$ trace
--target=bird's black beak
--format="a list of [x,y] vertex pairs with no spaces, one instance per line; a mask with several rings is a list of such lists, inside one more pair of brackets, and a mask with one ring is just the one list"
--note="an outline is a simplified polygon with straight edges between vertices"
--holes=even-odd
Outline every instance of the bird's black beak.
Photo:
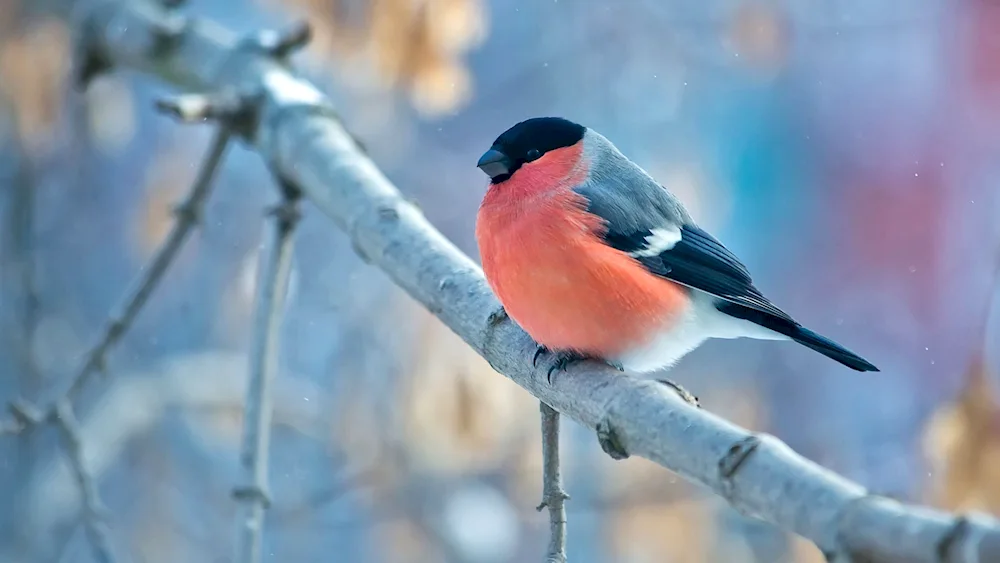
[[500,151],[491,148],[490,150],[486,151],[478,161],[477,166],[492,179],[509,174],[512,167],[512,161],[507,155]]

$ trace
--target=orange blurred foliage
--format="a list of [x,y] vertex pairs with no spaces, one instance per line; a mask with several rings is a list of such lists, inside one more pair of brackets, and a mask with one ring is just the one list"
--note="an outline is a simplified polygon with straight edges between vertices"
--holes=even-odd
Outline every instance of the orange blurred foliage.
[[791,39],[790,29],[785,14],[774,3],[755,1],[744,2],[735,10],[726,31],[726,39],[731,45],[740,61],[761,70],[776,70],[785,64],[789,52]]
[[466,52],[481,42],[486,34],[486,17],[481,0],[262,0],[300,13],[310,21],[314,29],[313,50],[323,57],[361,58],[372,66],[378,79],[390,87],[398,87],[407,91],[414,107],[424,115],[436,115],[455,110],[469,99],[472,89],[471,76],[461,60]]
[[63,91],[70,71],[70,37],[65,24],[53,18],[44,18],[27,24],[19,31],[6,36],[0,42],[0,102],[8,107],[23,143],[30,150],[39,150],[51,142],[59,122]]
[[934,413],[924,430],[924,452],[934,468],[931,474],[936,478],[928,488],[928,501],[939,507],[958,511],[977,510],[1000,514],[1000,406],[990,371],[981,355],[971,363],[966,375],[964,388],[954,401],[945,404]]

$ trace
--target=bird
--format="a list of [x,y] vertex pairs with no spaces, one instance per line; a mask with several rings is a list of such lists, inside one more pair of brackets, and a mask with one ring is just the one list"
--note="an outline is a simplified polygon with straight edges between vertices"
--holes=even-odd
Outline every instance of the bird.
[[547,377],[577,361],[598,359],[623,371],[640,374],[666,369],[709,339],[745,338],[796,342],[856,371],[880,371],[875,365],[841,345],[801,325],[757,289],[746,266],[714,236],[696,224],[681,201],[597,131],[561,117],[533,117],[515,124],[498,136],[476,164],[490,179],[476,216],[475,235],[486,281],[500,302],[502,312],[520,326],[537,344],[533,365],[543,353],[555,356]]

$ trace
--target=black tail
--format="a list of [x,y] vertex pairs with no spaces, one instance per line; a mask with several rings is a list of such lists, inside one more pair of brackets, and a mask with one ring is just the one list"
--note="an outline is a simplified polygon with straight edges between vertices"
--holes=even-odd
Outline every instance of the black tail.
[[720,301],[716,306],[718,310],[731,316],[749,321],[788,337],[794,341],[810,348],[848,367],[861,372],[872,371],[879,372],[878,368],[866,360],[833,341],[801,326],[796,322],[778,317],[762,311],[742,306],[729,302]]
[[833,341],[803,327],[799,326],[787,331],[777,331],[816,351],[857,371],[880,371],[877,367],[866,360]]

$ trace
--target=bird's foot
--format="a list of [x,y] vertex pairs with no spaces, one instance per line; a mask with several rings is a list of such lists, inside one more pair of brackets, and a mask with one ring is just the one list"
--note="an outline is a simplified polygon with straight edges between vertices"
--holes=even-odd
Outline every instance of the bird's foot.
[[542,345],[537,346],[532,362],[533,367],[537,367],[539,359],[542,355],[554,355],[556,358],[547,375],[547,380],[551,385],[552,375],[559,371],[565,371],[568,366],[572,364],[587,360],[601,361],[621,372],[625,371],[622,365],[616,362],[569,351],[553,351]]
[[570,365],[591,359],[585,355],[570,351],[553,351],[542,345],[538,345],[532,361],[532,366],[537,367],[539,358],[543,355],[550,355],[555,357],[547,373],[547,382],[551,384],[554,373],[565,371]]

